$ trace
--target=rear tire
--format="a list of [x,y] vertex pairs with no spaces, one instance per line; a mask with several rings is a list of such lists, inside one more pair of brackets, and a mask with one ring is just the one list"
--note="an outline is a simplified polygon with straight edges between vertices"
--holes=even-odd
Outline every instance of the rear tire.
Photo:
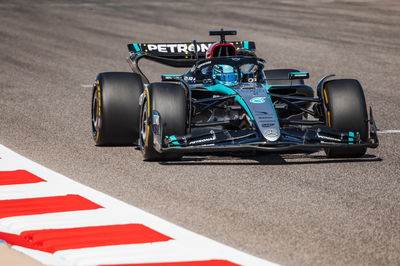
[[[362,142],[368,142],[368,116],[365,98],[361,84],[357,80],[351,79],[340,79],[325,82],[323,92],[323,100],[326,108],[325,113],[325,120],[327,126],[340,131],[345,131],[359,132]],[[333,148],[325,149],[326,154],[330,157],[362,157],[366,152],[366,147],[351,147],[347,148]]]
[[97,146],[128,145],[137,145],[139,134],[139,112],[140,114],[139,98],[143,91],[143,84],[140,75],[134,73],[120,72],[108,72],[98,74],[95,85],[93,89],[92,100],[92,126],[93,138]]
[[151,119],[151,115],[153,111],[157,111],[161,118],[162,128],[163,126],[162,138],[163,140],[166,136],[177,135],[184,135],[186,131],[187,113],[188,109],[187,104],[187,96],[184,88],[177,84],[169,83],[152,83],[146,88],[144,101],[142,105],[141,122],[140,144],[144,160],[147,161],[167,161],[180,160],[184,153],[173,152],[165,153],[160,153],[156,151],[153,145],[154,141],[153,133],[150,129]]

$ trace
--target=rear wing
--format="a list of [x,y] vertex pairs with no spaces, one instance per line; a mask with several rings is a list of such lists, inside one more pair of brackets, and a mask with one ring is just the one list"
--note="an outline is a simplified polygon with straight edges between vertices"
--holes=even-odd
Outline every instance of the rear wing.
[[[167,58],[172,59],[201,59],[205,58],[206,52],[216,42],[192,42],[190,43],[133,43],[127,45],[131,56],[142,55],[147,55],[151,56]],[[235,41],[233,42],[227,42],[234,45],[238,49],[242,49],[249,50],[255,53],[255,43],[251,41]],[[195,49],[195,43],[197,48],[197,56]]]
[[[133,43],[127,45],[130,53],[128,60],[128,62],[133,71],[141,76],[144,83],[149,83],[148,79],[141,70],[139,66],[139,61],[145,59],[173,67],[191,68],[199,59],[204,59],[208,48],[212,46],[215,42],[198,42],[194,41],[191,43]],[[255,52],[255,43],[250,41],[237,41],[233,42],[228,42],[234,45],[238,49],[243,49]]]

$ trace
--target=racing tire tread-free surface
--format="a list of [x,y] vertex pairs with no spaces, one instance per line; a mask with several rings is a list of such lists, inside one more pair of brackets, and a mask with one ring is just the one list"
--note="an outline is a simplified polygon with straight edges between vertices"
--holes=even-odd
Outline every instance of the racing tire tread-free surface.
[[140,113],[139,98],[143,91],[143,84],[141,78],[138,74],[126,72],[107,72],[98,74],[93,90],[92,103],[92,123],[93,137],[97,146],[137,145],[139,136],[139,115]]
[[144,101],[142,105],[141,122],[141,148],[144,161],[169,161],[180,160],[183,155],[184,154],[175,152],[163,153],[157,152],[153,146],[154,136],[150,129],[151,118],[150,114],[154,111],[158,112],[161,118],[162,128],[162,140],[165,136],[178,135],[183,135],[186,133],[187,109],[187,96],[184,88],[177,84],[159,82],[161,83],[152,83],[146,88]]
[[[325,82],[323,92],[323,100],[326,108],[325,113],[326,121],[326,125],[334,129],[341,131],[346,131],[359,132],[362,142],[368,142],[368,116],[365,98],[362,86],[357,80],[351,79],[338,79]],[[366,147],[361,147],[355,148],[351,147],[349,148],[333,148],[325,149],[326,154],[330,157],[360,157],[364,155],[366,151]]]

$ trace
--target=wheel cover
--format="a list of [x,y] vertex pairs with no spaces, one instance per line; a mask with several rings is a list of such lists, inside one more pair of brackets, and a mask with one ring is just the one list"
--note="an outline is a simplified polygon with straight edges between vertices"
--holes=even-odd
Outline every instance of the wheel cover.
[[98,90],[99,89],[95,90],[94,89],[92,104],[92,135],[94,139],[97,139],[98,135],[98,133],[101,121],[100,118],[101,114],[99,100],[100,102],[99,94],[100,94]]
[[148,111],[147,101],[145,101],[143,105],[141,120],[140,135],[141,140],[141,144],[142,148],[146,145],[147,135],[148,117],[147,109]]

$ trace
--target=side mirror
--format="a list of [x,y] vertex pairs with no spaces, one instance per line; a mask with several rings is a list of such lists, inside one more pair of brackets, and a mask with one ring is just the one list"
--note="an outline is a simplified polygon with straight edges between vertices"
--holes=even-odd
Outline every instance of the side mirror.
[[308,79],[309,77],[309,72],[292,72],[288,74],[288,78],[291,80],[296,79]]

